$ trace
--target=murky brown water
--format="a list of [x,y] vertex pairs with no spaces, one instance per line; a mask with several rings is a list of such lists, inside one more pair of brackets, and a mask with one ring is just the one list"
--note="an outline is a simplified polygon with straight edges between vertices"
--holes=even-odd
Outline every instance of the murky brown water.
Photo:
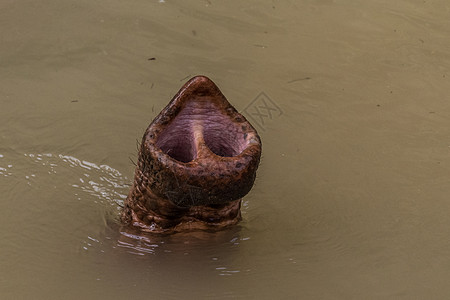
[[[292,1],[106,1],[4,0],[0,5],[0,295],[2,299],[123,299],[238,298],[261,299],[342,299],[419,298],[448,299],[450,270],[450,4],[445,0],[375,1],[326,0]],[[149,123],[188,78],[201,73],[215,80],[229,100],[257,126],[263,141],[263,157],[255,187],[244,200],[242,223],[234,229],[215,234],[135,239],[119,232],[117,220],[118,209],[128,191],[137,152],[136,144]]]

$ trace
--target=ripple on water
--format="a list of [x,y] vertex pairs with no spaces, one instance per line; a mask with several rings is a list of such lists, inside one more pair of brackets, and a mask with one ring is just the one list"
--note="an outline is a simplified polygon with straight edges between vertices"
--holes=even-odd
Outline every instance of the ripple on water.
[[[115,266],[129,270],[128,275],[142,284],[148,284],[141,278],[134,278],[134,274],[144,274],[145,281],[155,281],[161,276],[169,278],[175,274],[187,279],[191,278],[193,282],[212,280],[211,275],[216,278],[237,276],[250,272],[250,268],[247,263],[242,264],[235,262],[240,252],[252,239],[241,232],[242,227],[238,226],[217,233],[203,232],[165,236],[154,236],[130,232],[120,227],[117,218],[118,212],[129,190],[129,181],[120,171],[104,164],[98,164],[69,155],[48,153],[17,154],[12,163],[20,161],[24,166],[8,167],[8,163],[3,163],[9,155],[2,155],[0,166],[2,172],[11,172],[13,176],[21,178],[21,186],[25,181],[30,187],[28,193],[35,194],[33,208],[24,200],[24,210],[31,216],[39,215],[38,219],[32,222],[37,225],[23,239],[28,239],[31,235],[43,249],[60,254],[73,251],[74,243],[80,257],[88,258],[83,268],[89,268],[88,261],[94,260],[99,264],[109,265],[113,261],[123,261]],[[108,274],[102,274],[98,278],[108,278]],[[91,274],[98,272],[97,268],[92,268]],[[189,283],[182,288],[189,288]]]
[[[69,184],[74,188],[95,197],[102,202],[106,202],[120,206],[123,205],[123,201],[126,197],[129,187],[129,180],[118,171],[110,166],[103,164],[99,165],[95,163],[79,159],[73,156],[60,154],[45,153],[41,154],[31,153],[26,153],[23,155],[44,168],[40,168],[37,172],[47,175],[72,175],[65,178],[69,181],[62,184]],[[28,185],[33,185],[33,180],[38,174],[33,173],[29,174],[24,174]],[[80,200],[81,196],[77,193],[76,194]],[[29,168],[30,171],[37,168]],[[4,172],[1,168],[0,171]]]
[[[12,175],[11,168],[14,166],[11,164],[4,163],[4,164],[1,163],[5,161],[0,161],[0,175],[5,176],[10,176]],[[0,159],[5,157],[4,156],[3,154],[0,154]]]
[[[101,252],[107,248],[103,243],[109,238],[102,233],[108,230],[108,225],[117,221],[118,213],[129,190],[129,180],[116,169],[105,164],[98,164],[68,155],[48,153],[12,153],[2,154],[0,158],[0,176],[10,177],[8,187],[4,192],[14,203],[14,209],[21,212],[21,219],[32,221],[21,223],[25,228],[19,229],[25,233],[21,239],[25,240],[30,236],[51,248],[48,236],[54,237],[54,243],[60,243],[62,239],[71,242],[78,237],[79,248],[85,251],[95,249]],[[17,226],[13,216],[8,216],[3,221],[3,226]],[[3,203],[7,209],[11,208],[7,203]]]

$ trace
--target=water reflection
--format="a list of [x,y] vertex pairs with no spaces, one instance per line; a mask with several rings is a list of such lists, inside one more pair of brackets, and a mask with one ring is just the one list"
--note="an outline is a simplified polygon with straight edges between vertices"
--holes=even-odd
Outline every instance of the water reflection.
[[181,272],[192,271],[202,265],[207,268],[209,272],[213,271],[220,276],[228,276],[242,272],[238,268],[230,266],[238,254],[241,244],[249,240],[249,237],[241,237],[241,227],[238,226],[217,232],[210,232],[200,231],[196,232],[180,233],[169,235],[157,235],[138,232],[133,229],[123,227],[119,229],[120,235],[117,241],[117,249],[128,255],[137,256],[150,260],[149,265],[161,265],[165,270],[160,272],[167,272],[170,270],[177,270]]

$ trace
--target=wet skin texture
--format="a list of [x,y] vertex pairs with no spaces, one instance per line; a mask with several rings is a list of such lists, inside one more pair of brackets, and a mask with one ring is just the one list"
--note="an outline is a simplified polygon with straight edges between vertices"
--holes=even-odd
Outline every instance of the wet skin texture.
[[237,223],[241,218],[240,210],[241,200],[252,188],[261,156],[261,141],[255,129],[227,100],[216,85],[205,76],[196,76],[187,82],[147,128],[140,146],[133,184],[125,203],[121,216],[122,222],[126,225],[145,232],[168,233],[196,230],[217,230]]

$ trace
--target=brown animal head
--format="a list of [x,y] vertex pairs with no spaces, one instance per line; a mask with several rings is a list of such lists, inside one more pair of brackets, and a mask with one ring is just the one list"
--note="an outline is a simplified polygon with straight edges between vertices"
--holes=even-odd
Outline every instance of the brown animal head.
[[125,203],[121,218],[124,223],[145,232],[168,233],[200,229],[220,229],[238,222],[241,218],[240,211],[241,198],[249,192],[254,182],[261,155],[261,141],[255,129],[227,100],[216,85],[205,76],[196,76],[187,82],[147,128],[140,146],[133,184]]

